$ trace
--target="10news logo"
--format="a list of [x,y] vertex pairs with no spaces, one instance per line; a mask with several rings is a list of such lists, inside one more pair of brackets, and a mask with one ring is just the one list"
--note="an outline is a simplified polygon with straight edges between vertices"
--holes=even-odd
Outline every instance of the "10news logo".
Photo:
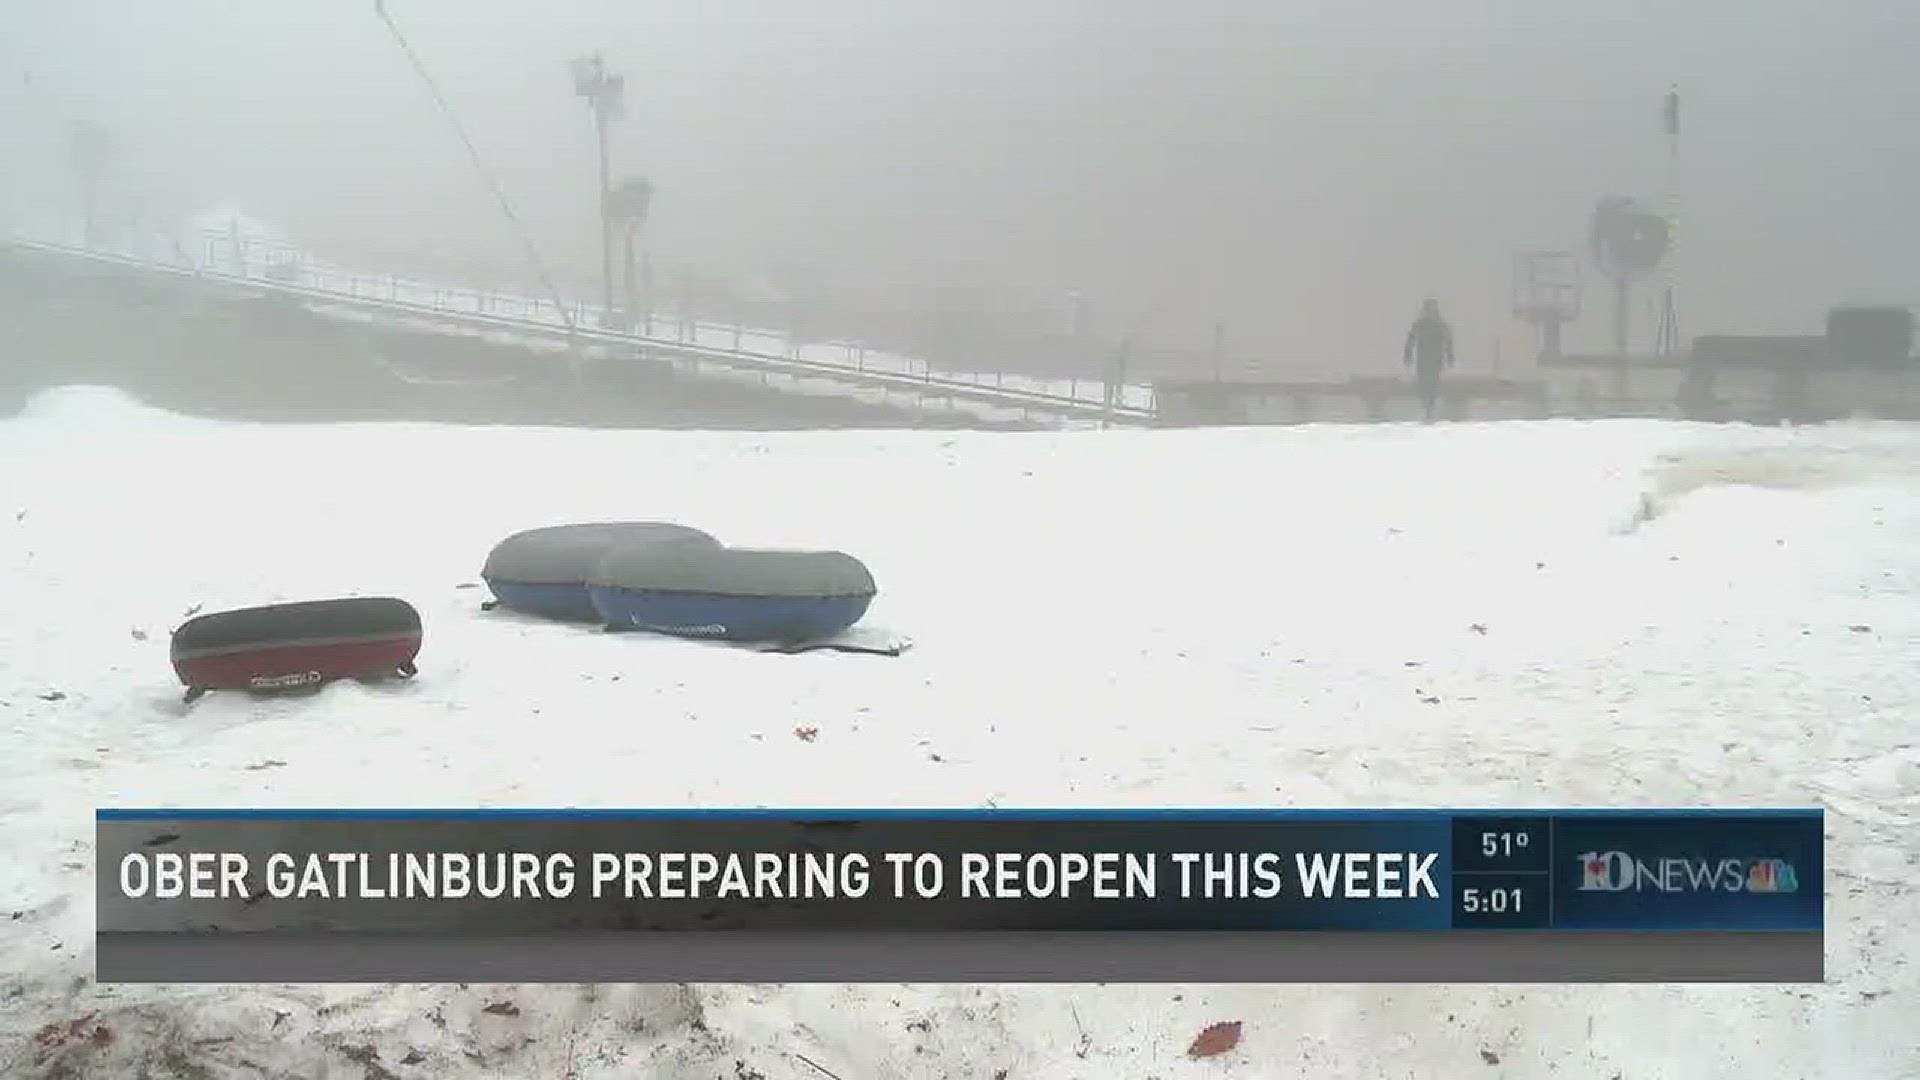
[[1589,852],[1578,855],[1581,877],[1579,892],[1652,891],[1666,893],[1714,892],[1768,894],[1793,893],[1799,888],[1794,864],[1777,858],[1703,860],[1672,857],[1644,861],[1625,852]]

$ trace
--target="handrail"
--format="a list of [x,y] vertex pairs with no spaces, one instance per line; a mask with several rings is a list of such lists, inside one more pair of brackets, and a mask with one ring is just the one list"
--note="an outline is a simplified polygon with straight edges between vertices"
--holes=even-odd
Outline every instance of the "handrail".
[[[935,375],[929,365],[913,371],[910,357],[908,371],[890,371],[873,366],[863,353],[856,365],[699,343],[701,329],[725,329],[738,341],[747,328],[694,324],[695,340],[645,335],[592,326],[586,318],[575,317],[572,327],[540,317],[551,304],[526,297],[455,289],[389,275],[385,281],[363,281],[363,275],[307,263],[299,275],[318,283],[309,284],[246,272],[251,263],[239,259],[244,272],[234,273],[207,265],[184,265],[15,235],[9,241],[17,246],[323,302],[498,331],[509,331],[540,337],[642,349],[669,356],[711,361],[797,377],[810,377],[872,388],[893,389],[1006,408],[1040,409],[1070,417],[1133,423],[1152,421],[1155,411],[1141,406]],[[451,307],[442,300],[465,294],[473,297],[473,309]],[[403,291],[429,293],[432,303],[405,298]],[[568,314],[584,315],[593,311],[576,302],[573,312],[557,312],[563,321]],[[510,303],[527,314],[518,317],[500,312]]]

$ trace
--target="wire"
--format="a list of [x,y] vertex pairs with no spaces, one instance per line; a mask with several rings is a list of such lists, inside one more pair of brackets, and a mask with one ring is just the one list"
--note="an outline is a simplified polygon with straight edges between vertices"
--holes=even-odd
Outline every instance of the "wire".
[[578,330],[574,319],[545,265],[528,229],[515,211],[501,186],[486,165],[476,145],[462,124],[446,96],[428,71],[386,8],[386,0],[374,0],[375,12],[386,26],[435,100],[467,151],[474,166],[486,182],[504,214],[517,230],[533,269],[548,292],[569,333]]

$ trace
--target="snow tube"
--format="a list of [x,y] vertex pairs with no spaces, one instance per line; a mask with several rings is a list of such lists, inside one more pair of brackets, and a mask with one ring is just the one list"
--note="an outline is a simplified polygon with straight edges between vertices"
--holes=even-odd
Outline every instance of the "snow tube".
[[878,589],[866,567],[855,557],[836,551],[776,551],[684,546],[676,549],[616,549],[608,554],[590,581],[589,596],[598,614],[611,628],[643,630],[680,636],[756,642],[801,642],[829,637],[850,627],[864,615]]
[[516,611],[564,621],[593,621],[600,619],[587,592],[587,579],[614,546],[641,548],[688,545],[713,548],[719,542],[699,529],[669,523],[631,522],[571,524],[538,528],[514,534],[496,545],[487,558],[481,574],[499,604]]
[[180,626],[171,637],[171,656],[174,669],[187,688],[189,703],[211,689],[283,690],[315,687],[336,679],[413,675],[422,640],[422,622],[416,610],[405,601],[392,598],[348,598],[281,604],[200,615]]

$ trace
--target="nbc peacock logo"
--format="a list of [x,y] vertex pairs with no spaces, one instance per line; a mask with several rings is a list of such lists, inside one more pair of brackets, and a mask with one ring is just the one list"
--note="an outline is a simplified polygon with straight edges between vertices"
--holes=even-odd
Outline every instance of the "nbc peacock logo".
[[1754,860],[1748,867],[1747,878],[1747,891],[1755,893],[1795,893],[1798,887],[1796,871],[1792,864],[1776,858]]

